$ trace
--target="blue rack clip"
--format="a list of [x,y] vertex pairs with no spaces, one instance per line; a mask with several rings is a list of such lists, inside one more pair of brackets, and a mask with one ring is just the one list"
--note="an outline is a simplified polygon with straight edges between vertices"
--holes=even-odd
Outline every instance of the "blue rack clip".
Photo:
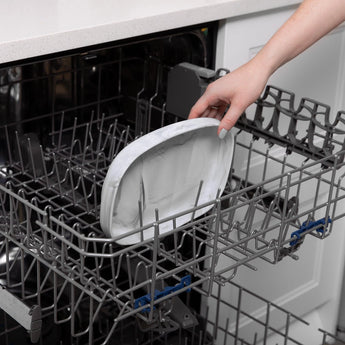
[[[294,246],[300,242],[301,238],[304,234],[307,231],[315,227],[319,226],[321,226],[315,230],[322,235],[325,231],[324,225],[326,224],[326,220],[325,217],[316,221],[304,222],[303,223],[299,230],[294,231],[291,235],[291,237],[290,246]],[[328,217],[327,224],[331,223],[332,221],[330,217]]]
[[[154,300],[161,298],[179,290],[191,284],[191,277],[192,276],[188,275],[181,279],[180,283],[174,286],[168,286],[161,291],[157,290],[155,290],[154,296]],[[134,308],[137,309],[141,307],[150,303],[151,301],[151,294],[147,294],[143,296],[136,299],[134,304]],[[150,312],[150,307],[148,307],[141,310],[144,312]],[[192,290],[190,288],[186,290],[188,291]]]

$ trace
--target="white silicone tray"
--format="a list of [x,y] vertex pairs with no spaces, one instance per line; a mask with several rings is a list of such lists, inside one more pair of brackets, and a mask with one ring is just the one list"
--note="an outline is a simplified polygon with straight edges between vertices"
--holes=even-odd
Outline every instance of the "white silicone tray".
[[[143,227],[155,221],[155,210],[158,209],[160,219],[171,216],[194,207],[202,180],[202,185],[198,201],[198,205],[215,199],[218,191],[223,192],[228,176],[233,154],[233,138],[230,132],[223,141],[217,137],[218,120],[209,118],[200,118],[179,122],[156,130],[138,139],[127,146],[118,154],[110,166],[102,188],[100,220],[102,228],[106,235],[114,238],[128,233],[140,227],[140,212]],[[117,240],[118,244],[127,245],[141,242],[141,233],[137,232]],[[165,222],[160,225],[160,234],[172,230],[173,226],[172,222]],[[190,213],[176,219],[176,227],[186,223],[191,219]],[[152,238],[154,229],[152,227],[144,231],[144,240]],[[197,210],[194,216],[198,217],[210,209],[213,205]]]

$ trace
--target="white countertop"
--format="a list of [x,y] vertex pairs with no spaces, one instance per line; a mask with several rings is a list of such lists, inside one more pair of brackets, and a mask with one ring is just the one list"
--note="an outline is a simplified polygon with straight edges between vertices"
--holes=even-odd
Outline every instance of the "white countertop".
[[156,32],[170,29],[257,12],[300,3],[300,0],[176,0],[170,1],[156,0],[32,0],[0,1],[0,63],[8,62],[82,47]]

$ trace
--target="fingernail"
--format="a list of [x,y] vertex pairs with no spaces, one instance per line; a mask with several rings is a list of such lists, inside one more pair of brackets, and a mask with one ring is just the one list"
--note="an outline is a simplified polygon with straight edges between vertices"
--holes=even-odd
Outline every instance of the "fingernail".
[[218,136],[219,136],[220,139],[224,139],[228,132],[226,129],[222,128]]

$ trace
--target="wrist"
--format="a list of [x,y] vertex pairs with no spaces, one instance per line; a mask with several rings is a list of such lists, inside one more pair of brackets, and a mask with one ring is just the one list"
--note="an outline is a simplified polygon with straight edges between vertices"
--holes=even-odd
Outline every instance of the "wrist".
[[275,64],[265,57],[263,53],[262,55],[260,51],[256,56],[249,61],[250,68],[255,75],[260,76],[260,79],[264,80],[266,83],[269,78],[275,71],[278,67],[275,67]]

